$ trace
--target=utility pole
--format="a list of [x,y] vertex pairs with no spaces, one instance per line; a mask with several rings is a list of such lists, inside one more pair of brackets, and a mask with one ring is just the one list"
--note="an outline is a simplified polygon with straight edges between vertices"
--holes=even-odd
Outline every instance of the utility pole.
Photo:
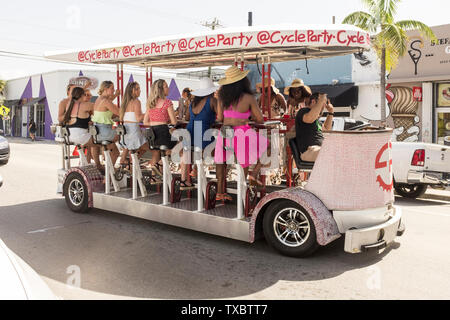
[[[223,27],[217,17],[216,16],[212,22],[207,22],[207,21],[202,23],[202,26],[209,28],[210,28],[213,30],[214,30],[218,27]],[[211,78],[212,70],[212,68],[210,67],[208,67],[208,77]]]
[[248,26],[253,26],[253,16],[252,12],[248,12]]

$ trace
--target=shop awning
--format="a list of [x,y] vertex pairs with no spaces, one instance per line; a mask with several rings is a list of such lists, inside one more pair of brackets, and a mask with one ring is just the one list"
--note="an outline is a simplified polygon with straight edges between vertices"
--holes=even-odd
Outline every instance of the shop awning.
[[358,87],[353,84],[355,83],[350,83],[348,84],[326,85],[322,85],[310,86],[313,93],[318,92],[327,93],[334,107],[343,107],[358,106]]
[[20,105],[21,101],[22,100],[5,100],[3,103],[3,105],[9,108],[13,106],[16,106]]
[[22,105],[24,106],[33,106],[38,103],[45,99],[45,97],[41,97],[37,98],[33,98],[31,99],[27,102]]

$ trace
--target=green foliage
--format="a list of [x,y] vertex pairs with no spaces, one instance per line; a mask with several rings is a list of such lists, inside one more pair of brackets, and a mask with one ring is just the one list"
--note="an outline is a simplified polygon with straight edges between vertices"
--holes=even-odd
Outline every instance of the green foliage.
[[385,71],[390,72],[397,65],[398,59],[407,53],[407,47],[409,40],[406,32],[412,30],[419,30],[423,36],[432,40],[436,38],[431,28],[419,21],[413,20],[406,20],[395,22],[395,16],[397,12],[397,7],[401,0],[361,0],[368,9],[368,12],[359,11],[349,14],[343,21],[344,24],[349,24],[354,25],[362,29],[367,31],[373,35],[373,45],[377,52],[381,63],[381,52],[383,48],[386,50],[386,59],[384,63]]

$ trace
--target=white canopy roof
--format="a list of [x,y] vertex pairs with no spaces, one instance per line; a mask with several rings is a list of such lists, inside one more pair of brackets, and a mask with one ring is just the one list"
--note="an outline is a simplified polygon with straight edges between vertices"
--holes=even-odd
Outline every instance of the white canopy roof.
[[158,38],[129,44],[111,44],[89,49],[80,49],[72,51],[62,51],[45,54],[46,58],[64,61],[103,64],[115,64],[120,63],[139,66],[152,66],[164,68],[187,68],[230,65],[235,61],[236,55],[243,56],[247,64],[255,63],[260,56],[269,55],[272,62],[330,57],[331,56],[344,55],[363,50],[370,50],[370,35],[357,27],[333,24],[334,25],[280,25],[219,29],[203,33]]

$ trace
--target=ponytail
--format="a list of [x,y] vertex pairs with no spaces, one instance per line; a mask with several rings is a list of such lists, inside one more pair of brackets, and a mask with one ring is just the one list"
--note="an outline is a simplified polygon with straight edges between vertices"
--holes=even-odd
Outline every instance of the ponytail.
[[68,122],[70,122],[72,112],[76,101],[80,99],[83,95],[84,94],[84,90],[82,88],[76,87],[72,92],[72,96],[69,107],[66,111],[64,117],[63,122],[63,126],[67,125]]

